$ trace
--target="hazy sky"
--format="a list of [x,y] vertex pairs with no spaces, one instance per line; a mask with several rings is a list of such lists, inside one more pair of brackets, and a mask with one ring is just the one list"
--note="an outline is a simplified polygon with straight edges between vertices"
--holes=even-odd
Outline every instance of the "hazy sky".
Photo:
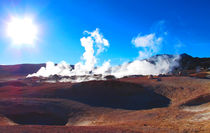
[[[71,64],[74,64],[80,60],[85,49],[81,45],[80,39],[84,36],[83,32],[86,30],[91,32],[98,28],[103,35],[109,42],[109,48],[99,55],[99,63],[101,63],[105,60],[111,59],[113,64],[118,64],[127,61],[136,59],[141,48],[136,48],[132,43],[132,39],[138,36],[142,36],[150,34],[154,34],[162,39],[158,54],[168,54],[187,53],[193,56],[204,57],[210,57],[210,0],[0,0],[0,64],[41,63],[48,61],[59,62],[64,60]],[[33,47],[25,45],[20,47],[18,46],[11,45],[11,39],[6,36],[6,26],[11,16],[20,17],[28,16],[32,17],[38,28],[38,37]]]

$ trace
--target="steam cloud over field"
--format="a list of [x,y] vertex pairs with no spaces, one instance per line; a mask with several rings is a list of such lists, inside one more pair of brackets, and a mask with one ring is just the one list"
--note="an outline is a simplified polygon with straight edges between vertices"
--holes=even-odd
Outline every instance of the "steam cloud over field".
[[[111,60],[105,61],[101,66],[97,66],[97,56],[103,52],[110,45],[108,40],[104,38],[102,34],[99,31],[99,29],[92,32],[86,31],[83,33],[88,35],[80,39],[81,43],[85,50],[82,57],[82,61],[77,63],[72,67],[64,61],[60,62],[59,64],[55,64],[52,62],[47,62],[46,67],[42,67],[38,72],[33,74],[30,74],[26,77],[49,77],[55,75],[66,77],[61,79],[60,78],[60,82],[77,82],[93,80],[101,80],[105,79],[104,77],[108,75],[112,75],[118,78],[131,75],[153,75],[164,74],[170,72],[174,67],[178,66],[179,56],[174,56],[169,58],[168,56],[157,56],[157,58],[151,58],[147,60],[143,59],[149,57],[158,52],[160,46],[163,39],[162,37],[158,37],[153,33],[147,35],[141,36],[139,35],[135,38],[133,38],[132,43],[138,48],[142,48],[143,50],[139,52],[139,57],[132,62],[125,62],[121,65],[115,66],[110,65]],[[71,77],[75,76],[78,78],[66,78],[67,77]]]

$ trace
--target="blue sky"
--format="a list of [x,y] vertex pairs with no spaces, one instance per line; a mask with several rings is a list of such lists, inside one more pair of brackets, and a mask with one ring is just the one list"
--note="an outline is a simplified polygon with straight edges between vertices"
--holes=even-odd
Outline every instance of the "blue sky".
[[[145,35],[155,33],[157,37],[162,37],[163,39],[160,50],[156,54],[172,54],[187,53],[193,56],[200,57],[209,57],[210,55],[210,1],[208,0],[177,0],[175,1],[169,0],[88,0],[1,0],[0,5],[0,64],[40,63],[48,61],[59,62],[64,60],[71,64],[74,64],[80,60],[85,48],[81,47],[80,39],[84,36],[83,32],[86,30],[93,31],[97,28],[99,28],[104,37],[109,41],[110,46],[106,51],[99,55],[99,63],[101,63],[105,60],[111,59],[113,64],[118,64],[127,61],[136,59],[140,49],[135,47],[132,43],[132,39],[140,35]],[[20,17],[25,15],[32,16],[39,29],[39,35],[34,47],[15,47],[10,45],[11,41],[5,34],[5,24],[11,15]]]

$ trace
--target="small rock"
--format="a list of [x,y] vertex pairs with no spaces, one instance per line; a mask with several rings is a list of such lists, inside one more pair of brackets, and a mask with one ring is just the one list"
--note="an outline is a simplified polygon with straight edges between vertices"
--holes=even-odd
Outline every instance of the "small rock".
[[148,78],[149,79],[153,79],[153,75],[149,75]]

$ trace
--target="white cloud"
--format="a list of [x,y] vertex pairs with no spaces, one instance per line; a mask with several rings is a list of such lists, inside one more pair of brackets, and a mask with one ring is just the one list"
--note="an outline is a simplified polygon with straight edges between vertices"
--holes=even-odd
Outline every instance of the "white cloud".
[[156,37],[155,33],[153,33],[146,35],[142,36],[138,35],[138,36],[132,39],[132,43],[136,46],[134,47],[141,48],[142,48],[142,51],[139,51],[139,55],[138,59],[142,59],[147,58],[157,53],[159,50],[160,45],[163,39],[162,37]]
[[143,35],[145,36],[140,36],[140,35],[133,39],[132,42],[136,47],[147,47],[153,45],[154,45],[154,40],[155,34],[153,33],[154,34]]

